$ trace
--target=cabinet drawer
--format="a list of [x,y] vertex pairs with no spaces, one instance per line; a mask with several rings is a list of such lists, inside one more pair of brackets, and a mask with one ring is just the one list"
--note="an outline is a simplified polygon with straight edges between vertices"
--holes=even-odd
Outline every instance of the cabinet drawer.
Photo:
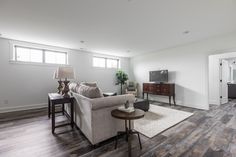
[[143,87],[143,92],[148,92],[149,90],[149,84],[145,84],[144,82]]
[[162,85],[161,89],[161,93],[164,94],[169,94],[170,92],[170,86],[168,85]]

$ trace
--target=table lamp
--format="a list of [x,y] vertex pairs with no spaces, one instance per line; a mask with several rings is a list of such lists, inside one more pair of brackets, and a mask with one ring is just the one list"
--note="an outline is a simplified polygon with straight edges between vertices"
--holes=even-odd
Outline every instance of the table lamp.
[[75,75],[74,76],[74,71],[73,67],[58,67],[57,71],[56,72],[56,78],[59,79],[64,79],[64,88],[62,92],[63,96],[66,97],[70,97],[69,93],[68,95],[69,89],[68,83],[71,82],[67,80],[70,79],[74,79]]
[[63,81],[62,80],[57,77],[57,70],[54,72],[53,79],[59,79],[58,81],[58,85],[59,83],[57,90],[58,88],[58,94],[62,94],[63,86]]

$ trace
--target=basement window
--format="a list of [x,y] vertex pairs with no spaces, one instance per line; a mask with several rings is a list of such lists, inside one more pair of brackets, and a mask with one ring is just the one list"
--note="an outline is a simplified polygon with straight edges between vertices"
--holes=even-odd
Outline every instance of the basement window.
[[119,59],[106,58],[102,57],[93,57],[93,67],[106,68],[113,68],[117,69],[119,66]]
[[14,61],[18,62],[33,63],[50,64],[67,64],[67,52],[52,51],[50,50],[43,49],[30,47],[26,47],[17,45],[14,45],[13,60]]

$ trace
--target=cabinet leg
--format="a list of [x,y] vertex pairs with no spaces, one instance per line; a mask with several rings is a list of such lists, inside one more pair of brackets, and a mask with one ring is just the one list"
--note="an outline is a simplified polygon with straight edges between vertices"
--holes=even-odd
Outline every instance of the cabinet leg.
[[169,96],[169,104],[171,107],[171,96]]
[[175,93],[173,96],[174,105],[176,105],[175,97]]

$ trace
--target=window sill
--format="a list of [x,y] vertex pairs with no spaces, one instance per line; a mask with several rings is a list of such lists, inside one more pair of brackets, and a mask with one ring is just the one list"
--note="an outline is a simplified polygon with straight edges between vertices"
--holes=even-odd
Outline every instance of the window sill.
[[30,62],[18,61],[10,60],[9,63],[11,64],[26,65],[41,66],[49,66],[53,67],[64,66],[71,66],[68,64],[56,64],[44,63]]

